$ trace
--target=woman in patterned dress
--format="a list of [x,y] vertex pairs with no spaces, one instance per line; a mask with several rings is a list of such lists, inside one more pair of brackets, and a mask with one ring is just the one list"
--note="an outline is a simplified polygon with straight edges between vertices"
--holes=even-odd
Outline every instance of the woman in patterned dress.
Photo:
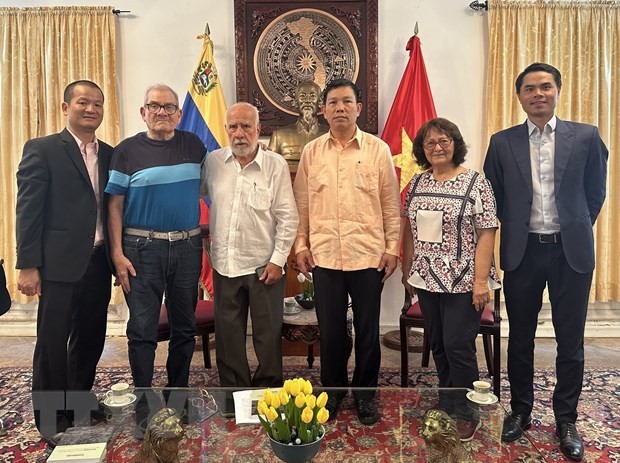
[[[413,141],[413,153],[423,172],[414,176],[410,184],[404,209],[403,283],[412,296],[417,293],[439,379],[439,386],[443,388],[466,388],[479,378],[475,341],[478,333],[483,308],[489,301],[489,290],[501,286],[493,262],[494,241],[497,227],[496,206],[491,184],[480,174],[462,166],[468,149],[457,126],[446,119],[435,118],[421,127]],[[471,440],[481,425],[476,410],[467,404],[464,394],[447,411],[455,413],[461,440]]]

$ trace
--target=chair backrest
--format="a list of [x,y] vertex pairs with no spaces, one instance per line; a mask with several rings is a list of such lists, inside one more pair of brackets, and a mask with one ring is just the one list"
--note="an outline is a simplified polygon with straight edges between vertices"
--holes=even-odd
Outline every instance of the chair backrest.
[[[501,322],[501,316],[500,312],[501,304],[500,298],[501,294],[501,288],[499,288],[494,290],[493,303],[493,310],[495,324]],[[402,314],[407,314],[411,305],[412,298],[406,288],[404,291],[404,302],[401,311]]]

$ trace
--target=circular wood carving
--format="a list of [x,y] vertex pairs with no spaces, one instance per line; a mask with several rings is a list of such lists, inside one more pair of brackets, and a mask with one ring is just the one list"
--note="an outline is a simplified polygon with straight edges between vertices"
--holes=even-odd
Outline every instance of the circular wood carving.
[[360,67],[359,51],[354,38],[349,30],[337,17],[324,11],[310,8],[301,8],[284,13],[273,21],[264,29],[257,42],[254,55],[254,71],[256,80],[261,90],[270,102],[279,109],[291,115],[297,115],[299,111],[295,106],[294,96],[297,85],[301,82],[313,81],[323,89],[328,81],[339,78],[344,78],[356,81]]
[[[408,348],[408,352],[415,352],[419,353],[422,352],[423,340],[423,334],[416,331],[409,329]],[[397,350],[400,350],[400,330],[395,330],[386,333],[383,337],[383,343],[386,347]]]

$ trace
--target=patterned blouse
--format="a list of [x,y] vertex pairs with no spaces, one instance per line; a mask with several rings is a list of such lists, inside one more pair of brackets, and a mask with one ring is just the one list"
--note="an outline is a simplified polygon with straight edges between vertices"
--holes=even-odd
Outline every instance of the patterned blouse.
[[[404,214],[410,221],[413,236],[414,248],[413,262],[408,281],[412,286],[432,292],[449,293],[464,293],[473,291],[475,250],[477,239],[476,229],[497,228],[496,205],[491,185],[487,179],[473,170],[468,169],[452,179],[445,181],[434,180],[431,170],[415,175],[410,184],[405,203]],[[500,287],[500,281],[492,261],[489,277],[489,288],[495,289]]]

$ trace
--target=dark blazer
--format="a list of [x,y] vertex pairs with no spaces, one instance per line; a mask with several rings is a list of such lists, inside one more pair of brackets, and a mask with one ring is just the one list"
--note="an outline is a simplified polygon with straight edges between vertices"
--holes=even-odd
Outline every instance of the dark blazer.
[[[594,270],[594,241],[592,228],[604,201],[606,193],[606,177],[608,150],[601,139],[597,128],[591,125],[557,120],[555,136],[554,173],[555,199],[559,217],[563,249],[567,260],[572,269],[581,274]],[[490,180],[496,197],[498,217],[501,223],[500,264],[505,271],[511,271],[517,268],[523,258],[528,238],[530,215],[533,198],[528,128],[525,123],[494,134],[491,138],[484,165],[485,176]]]
[[[17,257],[17,269],[39,267],[42,279],[60,282],[76,282],[85,274],[92,253],[97,214],[97,202],[83,158],[73,136],[65,129],[60,133],[27,141],[24,147],[22,159],[18,167],[17,178],[18,189],[16,213]],[[104,192],[107,183],[112,147],[99,140],[98,162],[102,220],[107,244],[107,197]]]

